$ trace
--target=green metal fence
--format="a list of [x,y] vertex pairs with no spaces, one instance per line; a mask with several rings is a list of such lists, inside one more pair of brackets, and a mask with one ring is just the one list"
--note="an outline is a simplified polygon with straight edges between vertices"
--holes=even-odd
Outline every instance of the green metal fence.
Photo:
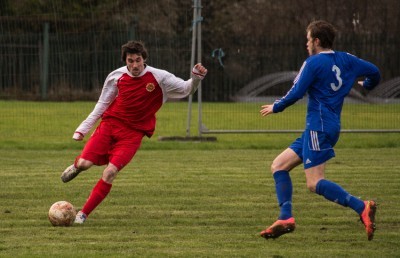
[[[64,19],[54,19],[47,17],[0,17],[0,99],[21,100],[69,101],[84,100],[97,101],[103,82],[109,72],[123,65],[120,59],[120,48],[127,40],[138,39],[145,42],[149,50],[148,64],[160,68],[170,71],[182,78],[188,78],[190,69],[191,41],[190,23],[181,34],[154,31],[146,33],[137,29],[135,24],[127,24],[113,20],[107,27],[96,27],[96,21],[78,18]],[[261,40],[255,41],[251,38],[244,38],[239,35],[233,35],[229,45],[208,45],[209,29],[203,33],[203,62],[210,71],[203,82],[202,95],[202,102],[233,102],[238,92],[251,82],[266,75],[284,71],[297,71],[306,57],[304,33],[270,37],[266,36]],[[396,80],[400,75],[400,39],[395,35],[388,35],[383,31],[379,34],[339,34],[336,49],[350,52],[378,65],[383,75],[383,82]],[[204,126],[209,129],[199,131],[209,133],[223,131],[263,131],[266,125],[239,125],[235,128],[221,128],[221,121],[212,121],[212,114],[214,106],[205,104],[203,110]],[[282,83],[261,92],[259,97],[273,98],[284,94],[290,87],[291,83]],[[378,99],[379,105],[399,105],[400,91],[395,90],[400,84],[393,83],[391,90],[395,94]],[[397,113],[388,111],[382,124],[383,129],[400,129]],[[369,97],[367,93],[358,88],[358,103],[364,103],[367,109],[368,104],[363,97]],[[248,103],[243,103],[243,108],[239,108],[238,112],[247,117]],[[237,113],[230,111],[225,117],[241,120]],[[278,130],[282,130],[294,127],[283,123]],[[372,93],[380,97],[379,88]],[[365,125],[361,129],[372,129]]]
[[[172,33],[138,33],[134,25],[114,22],[107,28],[98,28],[94,25],[85,27],[80,24],[93,24],[97,22],[79,19],[59,20],[40,17],[18,18],[0,17],[0,70],[0,99],[56,100],[95,100],[105,78],[109,72],[124,64],[120,60],[120,47],[128,40],[133,38],[145,41],[150,53],[148,64],[168,70],[181,77],[187,77],[190,69],[191,39],[190,27],[179,36]],[[234,35],[228,46],[211,46],[207,44],[208,31],[203,34],[203,61],[210,71],[204,83],[203,101],[231,101],[236,92],[255,79],[270,74],[283,71],[297,71],[306,57],[305,38],[303,34],[272,37],[267,36],[257,43],[250,38],[243,38],[239,35]],[[380,67],[384,81],[400,76],[400,39],[395,35],[387,35],[383,32],[379,34],[354,34],[338,35],[336,49],[350,52],[360,57],[373,62]],[[275,88],[263,94],[280,94],[286,90],[284,86]],[[212,55],[217,48],[223,50],[224,56]],[[80,26],[79,30],[73,29]]]

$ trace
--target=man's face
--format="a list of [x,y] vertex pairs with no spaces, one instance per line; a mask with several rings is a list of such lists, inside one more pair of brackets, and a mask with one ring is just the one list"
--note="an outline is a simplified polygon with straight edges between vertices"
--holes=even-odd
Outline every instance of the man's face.
[[311,37],[310,32],[309,30],[307,33],[307,49],[310,56],[316,54],[317,54],[315,42],[315,39]]
[[143,71],[145,67],[144,63],[145,61],[142,56],[137,54],[133,54],[127,53],[126,58],[126,64],[129,71],[133,76],[139,76],[142,71]]

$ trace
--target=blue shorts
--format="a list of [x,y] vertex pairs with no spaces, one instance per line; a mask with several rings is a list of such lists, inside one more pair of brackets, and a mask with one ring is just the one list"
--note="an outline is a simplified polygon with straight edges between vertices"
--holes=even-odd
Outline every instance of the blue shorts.
[[305,130],[300,138],[298,138],[288,147],[291,149],[303,160],[304,170],[319,165],[327,161],[333,157],[335,157],[335,153],[333,148],[337,142],[339,137],[339,132],[334,132],[330,133],[319,131]]

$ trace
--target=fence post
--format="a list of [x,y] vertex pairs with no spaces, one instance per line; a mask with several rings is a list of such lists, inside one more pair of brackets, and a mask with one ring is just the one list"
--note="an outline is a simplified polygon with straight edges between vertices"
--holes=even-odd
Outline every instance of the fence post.
[[[192,33],[191,58],[190,67],[190,71],[189,78],[191,78],[192,74],[192,69],[194,65],[196,52],[196,47],[197,27],[197,21],[198,17],[197,16],[198,0],[193,0],[193,14]],[[188,105],[187,120],[186,137],[190,137],[190,133],[191,119],[192,105],[193,97],[191,93],[188,98]]]
[[48,80],[49,66],[49,23],[46,22],[44,25],[43,36],[43,46],[42,57],[41,78],[41,99],[46,101],[47,97]]
[[[198,12],[197,17],[199,20],[197,31],[197,63],[201,63],[202,55],[202,38],[201,23],[202,19],[201,12],[202,7],[201,4],[201,0],[198,0]],[[201,137],[202,135],[203,124],[202,121],[202,84],[200,80],[199,85],[197,90],[198,98],[198,136]]]

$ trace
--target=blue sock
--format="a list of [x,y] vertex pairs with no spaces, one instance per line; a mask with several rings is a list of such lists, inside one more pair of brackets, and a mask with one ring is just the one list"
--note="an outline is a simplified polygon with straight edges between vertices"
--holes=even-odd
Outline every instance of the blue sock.
[[288,171],[282,170],[281,170],[274,173],[273,176],[276,184],[275,185],[278,203],[280,207],[280,214],[278,218],[280,220],[284,220],[288,219],[293,216],[292,215],[292,184],[290,176]]
[[351,208],[359,214],[361,214],[364,209],[365,206],[363,201],[351,195],[345,191],[342,187],[337,184],[327,180],[323,179],[317,183],[316,188],[316,193],[325,197],[326,199],[339,204],[345,207],[349,207]]

